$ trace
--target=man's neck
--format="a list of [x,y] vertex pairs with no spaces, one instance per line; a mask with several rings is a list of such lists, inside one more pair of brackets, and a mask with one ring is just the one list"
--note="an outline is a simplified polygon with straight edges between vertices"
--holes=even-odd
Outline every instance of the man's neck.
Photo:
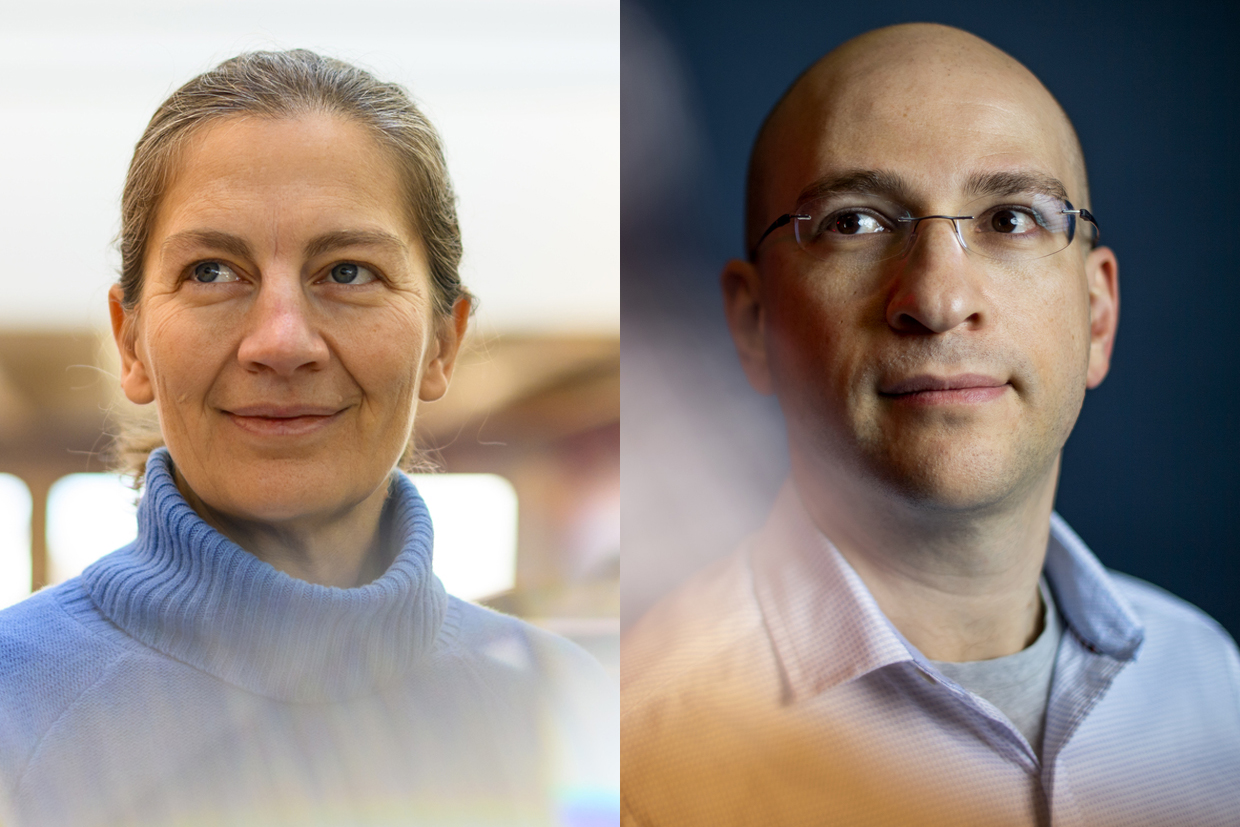
[[993,659],[1021,651],[1038,637],[1043,621],[1038,584],[1046,550],[1058,471],[1058,459],[1050,473],[1029,494],[1006,506],[978,509],[976,513],[943,512],[885,498],[876,503],[874,498],[820,485],[820,480],[794,463],[793,476],[805,507],[818,528],[829,538],[866,584],[881,610],[910,643],[932,660],[959,662]]

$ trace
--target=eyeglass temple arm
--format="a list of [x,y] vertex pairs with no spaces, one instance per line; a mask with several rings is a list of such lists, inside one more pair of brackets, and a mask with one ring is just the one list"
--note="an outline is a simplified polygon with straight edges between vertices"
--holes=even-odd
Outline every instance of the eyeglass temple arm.
[[784,214],[775,220],[764,232],[750,249],[748,252],[748,258],[751,263],[756,259],[756,253],[763,240],[774,231],[790,223],[793,217],[792,214]]
[[1095,229],[1095,237],[1092,241],[1092,245],[1096,245],[1100,234],[1100,227],[1096,219],[1088,209],[1082,208],[1077,209],[1067,209],[1062,211],[1063,214],[1079,216],[1082,219],[1094,225]]
[[1076,215],[1093,224],[1096,228],[1100,229],[1097,220],[1089,210],[1084,208],[1072,209],[1062,210],[1063,214]]

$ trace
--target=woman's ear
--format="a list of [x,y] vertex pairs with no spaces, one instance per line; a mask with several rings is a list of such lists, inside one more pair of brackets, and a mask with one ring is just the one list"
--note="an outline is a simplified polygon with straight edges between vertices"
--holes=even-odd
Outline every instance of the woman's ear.
[[138,354],[137,341],[137,323],[136,310],[127,310],[123,304],[123,292],[120,284],[114,284],[109,291],[109,310],[113,335],[121,360],[121,369],[120,380],[122,389],[128,399],[135,404],[148,404],[154,400],[152,385],[144,363]]
[[449,317],[440,320],[423,375],[419,391],[419,400],[426,402],[435,401],[445,394],[449,384],[459,350],[466,333],[472,304],[468,296],[456,300]]

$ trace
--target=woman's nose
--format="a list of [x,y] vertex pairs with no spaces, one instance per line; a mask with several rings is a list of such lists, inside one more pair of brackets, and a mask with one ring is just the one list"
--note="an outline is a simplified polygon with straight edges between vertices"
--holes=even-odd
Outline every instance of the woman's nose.
[[270,371],[287,378],[303,368],[314,370],[323,367],[331,355],[319,328],[319,321],[310,297],[299,276],[274,274],[263,278],[253,303],[247,312],[247,329],[239,348],[238,358],[247,369],[258,371]]
[[910,248],[903,257],[895,260],[896,276],[887,306],[887,321],[892,328],[900,332],[942,334],[964,325],[977,328],[987,321],[989,314],[984,295],[977,282],[978,258],[967,253],[954,220],[935,217],[921,220],[910,240]]

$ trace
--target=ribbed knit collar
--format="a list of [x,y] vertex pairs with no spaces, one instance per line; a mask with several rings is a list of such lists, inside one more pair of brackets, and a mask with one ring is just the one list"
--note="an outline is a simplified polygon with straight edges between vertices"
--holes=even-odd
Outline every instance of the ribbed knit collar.
[[138,509],[138,540],[91,565],[83,575],[87,590],[102,613],[128,634],[156,650],[228,682],[268,697],[301,702],[339,700],[363,695],[397,679],[431,649],[444,620],[448,597],[431,569],[433,538],[430,516],[414,485],[402,474],[393,474],[389,495],[390,527],[402,550],[382,577],[363,587],[344,589],[307,583],[280,572],[232,542],[202,520],[177,490],[170,455],[161,447],[148,460],[143,498]]

